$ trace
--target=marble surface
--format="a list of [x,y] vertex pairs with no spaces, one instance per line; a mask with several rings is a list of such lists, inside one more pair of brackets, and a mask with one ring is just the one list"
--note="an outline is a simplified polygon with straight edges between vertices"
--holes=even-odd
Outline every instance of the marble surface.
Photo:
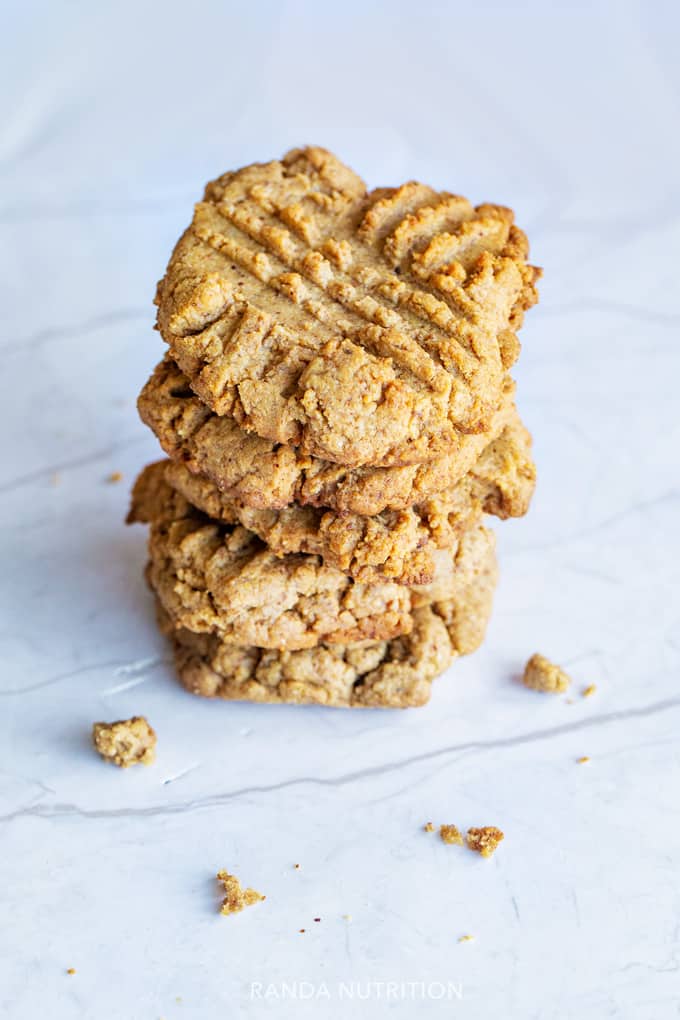
[[[436,1016],[664,1020],[680,1013],[680,770],[678,464],[678,276],[680,228],[677,8],[669,3],[501,4],[197,3],[17,3],[4,6],[0,74],[0,243],[3,391],[0,780],[1,845],[0,1012],[13,1020],[155,1020],[163,1018]],[[163,348],[153,328],[153,286],[206,178],[306,140],[336,148],[374,185],[415,177],[468,195],[514,205],[545,271],[541,305],[528,316],[517,374],[521,409],[533,432],[540,479],[530,516],[498,527],[502,577],[487,644],[437,683],[430,706],[403,714],[215,704],[186,696],[173,679],[142,579],[145,535],[122,525],[132,477],[158,450],[135,415],[134,398]],[[91,722],[145,713],[160,734],[157,765],[123,772],[104,765],[88,746]],[[421,831],[429,821],[501,825],[507,838],[490,862]],[[538,648],[571,669],[573,694],[555,698],[528,693],[515,680],[527,656]],[[238,917],[220,918],[213,874],[225,866],[268,897]]]

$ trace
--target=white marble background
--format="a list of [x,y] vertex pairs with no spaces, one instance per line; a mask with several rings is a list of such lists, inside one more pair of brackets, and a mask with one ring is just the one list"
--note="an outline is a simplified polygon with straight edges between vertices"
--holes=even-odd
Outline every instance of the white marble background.
[[[0,75],[0,257],[2,398],[0,691],[1,839],[0,1010],[12,1020],[158,1020],[324,1016],[665,1020],[680,1015],[680,949],[678,408],[680,240],[678,10],[672,3],[273,3],[15,2],[2,6]],[[533,433],[541,482],[529,517],[499,528],[502,581],[486,646],[439,681],[430,707],[401,714],[216,704],[189,697],[174,682],[141,576],[145,535],[122,525],[132,476],[158,449],[135,415],[134,398],[163,348],[152,328],[154,284],[205,180],[225,169],[309,141],[332,146],[376,186],[413,177],[515,208],[546,271],[540,307],[528,316],[518,372],[520,406]],[[145,713],[160,733],[156,767],[122,772],[103,764],[88,746],[91,722]],[[421,832],[426,820],[502,826],[507,839],[490,862]],[[577,682],[572,697],[543,697],[523,690],[513,678],[536,647],[568,666]],[[267,894],[267,901],[237,917],[220,918],[213,874],[223,866]],[[376,982],[415,982],[390,1001]],[[342,980],[369,999],[341,1000]],[[268,998],[253,997],[250,982],[273,985]]]

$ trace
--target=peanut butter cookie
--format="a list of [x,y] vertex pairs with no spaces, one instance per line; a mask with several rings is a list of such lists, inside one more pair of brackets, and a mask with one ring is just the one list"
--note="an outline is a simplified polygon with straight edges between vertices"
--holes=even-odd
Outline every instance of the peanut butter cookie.
[[518,419],[514,404],[514,382],[506,376],[501,402],[486,433],[459,436],[448,453],[425,464],[391,468],[369,467],[349,469],[303,453],[294,446],[278,444],[246,432],[233,419],[216,415],[200,401],[192,391],[187,378],[169,358],[156,367],[137,401],[141,419],[154,431],[164,451],[174,460],[181,460],[190,471],[208,477],[230,499],[257,509],[281,509],[294,503],[304,506],[323,506],[340,512],[371,516],[386,510],[398,511],[422,502],[456,485],[473,467],[489,443],[498,437],[506,426]]
[[290,151],[281,160],[229,172],[208,185],[191,223],[177,245],[157,291],[158,327],[195,393],[216,412],[265,438],[345,466],[417,464],[453,451],[463,435],[486,430],[499,403],[505,374],[520,349],[515,335],[525,312],[537,299],[535,284],[540,272],[527,263],[528,243],[509,209],[491,203],[474,207],[465,199],[415,182],[368,192],[363,181],[330,152],[314,147]]
[[308,703],[336,707],[367,707],[404,708],[421,706],[429,700],[433,680],[442,673],[456,656],[470,654],[481,644],[489,618],[497,576],[493,543],[487,541],[483,557],[452,598],[416,609],[410,633],[387,641],[350,644],[323,644],[311,649],[287,651],[269,650],[226,643],[216,634],[197,634],[177,626],[157,599],[159,626],[172,642],[176,668],[181,683],[190,692],[207,697],[262,702]]
[[462,532],[487,512],[502,518],[522,516],[527,511],[535,482],[535,468],[530,455],[530,437],[516,413],[499,437],[487,447],[474,467],[456,486],[413,507],[400,511],[385,511],[371,517],[294,504],[280,510],[250,508],[228,498],[208,477],[192,474],[182,462],[166,461],[165,480],[191,503],[212,518],[230,524],[240,524],[258,535],[277,556],[301,552],[320,555],[326,565],[333,566],[365,584],[386,579],[409,585],[428,584],[434,579],[437,549],[454,549]]
[[166,482],[164,461],[147,467],[135,484],[129,521],[150,523],[148,581],[175,622],[192,631],[218,634],[224,642],[269,648],[302,649],[322,643],[343,643],[390,638],[411,630],[414,609],[432,600],[445,598],[474,571],[493,537],[479,526],[464,534],[454,552],[441,552],[433,581],[427,586],[411,588],[391,582],[360,584],[333,567],[325,566],[319,557],[300,553],[277,558],[253,533],[242,527],[219,524],[200,512]]

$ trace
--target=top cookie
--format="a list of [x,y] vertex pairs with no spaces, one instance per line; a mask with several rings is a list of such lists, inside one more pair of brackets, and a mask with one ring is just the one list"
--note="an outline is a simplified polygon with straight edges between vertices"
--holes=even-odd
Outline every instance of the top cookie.
[[195,392],[219,415],[231,416],[246,430],[339,464],[392,466],[424,462],[448,450],[462,433],[485,431],[499,403],[505,373],[520,349],[514,332],[521,324],[523,312],[537,300],[535,285],[540,271],[527,264],[527,237],[514,225],[512,210],[493,205],[472,206],[467,200],[414,182],[368,193],[362,180],[330,153],[317,147],[291,151],[281,160],[229,172],[208,185],[191,224],[178,243],[157,292],[158,327]]

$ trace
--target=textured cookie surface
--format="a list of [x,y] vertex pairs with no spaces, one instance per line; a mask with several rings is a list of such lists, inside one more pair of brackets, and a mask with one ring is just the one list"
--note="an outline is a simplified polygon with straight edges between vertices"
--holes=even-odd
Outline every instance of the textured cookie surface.
[[425,500],[455,485],[473,466],[485,448],[516,415],[513,402],[514,385],[510,377],[505,378],[502,401],[486,433],[459,436],[449,453],[423,464],[398,467],[345,468],[320,458],[308,456],[295,446],[278,444],[244,431],[233,419],[214,414],[193,393],[186,377],[169,358],[156,367],[137,401],[141,418],[154,431],[163,449],[172,459],[180,460],[193,472],[210,478],[225,495],[243,505],[259,509],[281,509],[295,502],[302,506],[321,506],[362,515],[373,515],[385,510],[400,510]]
[[278,558],[252,533],[242,527],[220,524],[206,517],[164,481],[165,463],[160,462],[145,469],[135,485],[129,520],[150,523],[148,580],[175,623],[193,631],[219,634],[223,641],[272,648],[300,649],[324,643],[344,643],[393,637],[411,630],[414,609],[432,600],[444,598],[466,580],[491,540],[481,526],[462,536],[455,553],[442,553],[434,580],[429,586],[410,588],[391,582],[360,584],[336,569],[324,565],[318,556],[291,554]]
[[515,413],[499,437],[487,447],[473,468],[456,486],[413,507],[400,511],[385,511],[375,516],[364,516],[319,508],[294,505],[280,510],[258,509],[244,506],[224,495],[209,478],[194,474],[181,462],[166,461],[165,480],[191,503],[212,518],[230,524],[240,524],[257,534],[276,555],[301,552],[319,555],[326,565],[334,566],[365,584],[385,579],[411,585],[428,584],[435,576],[435,549],[453,549],[463,531],[484,513],[492,513],[502,518],[522,516],[528,508],[535,481],[535,469],[530,453],[530,436]]
[[228,173],[208,185],[191,224],[178,243],[157,292],[159,330],[196,393],[218,414],[228,416],[256,434],[346,466],[420,463],[454,448],[459,435],[486,429],[500,399],[504,374],[519,352],[515,333],[526,309],[535,302],[538,271],[527,263],[528,247],[525,235],[514,225],[512,210],[496,205],[472,206],[466,199],[413,182],[368,193],[362,180],[330,153],[317,147],[290,151],[283,159]]
[[476,568],[451,599],[422,607],[414,613],[411,633],[386,641],[346,645],[324,645],[300,651],[280,651],[241,647],[221,641],[219,637],[177,629],[159,601],[157,605],[160,628],[172,639],[177,674],[188,691],[206,697],[263,702],[309,703],[337,707],[382,707],[403,708],[420,706],[428,701],[433,680],[447,668],[454,656],[472,653],[481,644],[489,618],[497,576],[493,542],[488,542]]
[[92,735],[94,747],[104,759],[122,768],[137,764],[149,765],[155,760],[156,733],[144,717],[136,716],[129,719],[112,722],[98,722],[93,724]]

